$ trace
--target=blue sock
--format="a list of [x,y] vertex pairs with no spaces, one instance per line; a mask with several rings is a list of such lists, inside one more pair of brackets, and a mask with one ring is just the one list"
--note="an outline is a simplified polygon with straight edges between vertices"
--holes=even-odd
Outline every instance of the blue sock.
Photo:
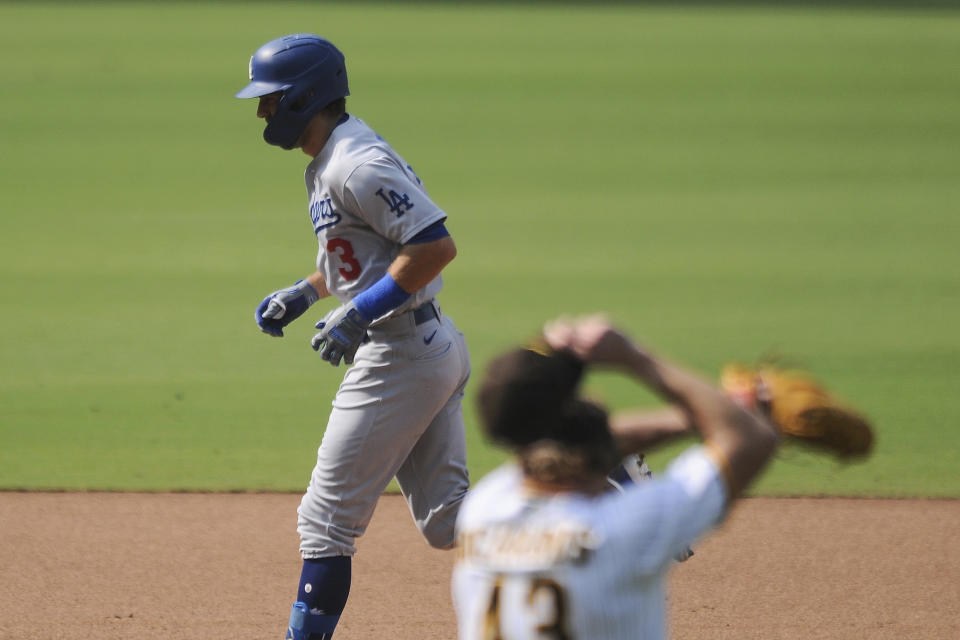
[[[297,601],[305,603],[310,612],[320,612],[324,615],[336,619],[341,615],[348,597],[351,581],[351,556],[337,556],[304,560],[298,590]],[[332,634],[332,627],[331,633],[319,636],[312,634],[311,640],[315,637],[329,638]]]

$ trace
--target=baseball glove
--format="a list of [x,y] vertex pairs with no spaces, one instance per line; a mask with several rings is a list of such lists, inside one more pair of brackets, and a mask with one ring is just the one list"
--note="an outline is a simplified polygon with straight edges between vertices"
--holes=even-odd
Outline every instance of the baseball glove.
[[774,364],[764,364],[754,367],[733,362],[722,369],[720,383],[726,393],[745,408],[759,411],[771,419],[783,436],[800,444],[808,445],[844,460],[867,456],[871,451],[874,439],[873,430],[866,418],[838,401],[819,383],[804,371],[784,369]]

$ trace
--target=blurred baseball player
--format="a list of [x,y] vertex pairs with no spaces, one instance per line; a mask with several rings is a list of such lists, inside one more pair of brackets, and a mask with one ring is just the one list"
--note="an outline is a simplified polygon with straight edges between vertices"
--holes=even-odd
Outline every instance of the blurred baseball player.
[[355,539],[364,533],[381,492],[395,476],[419,529],[432,547],[447,548],[453,545],[456,514],[468,487],[461,402],[471,366],[463,335],[441,311],[435,298],[442,287],[440,272],[456,255],[455,245],[445,226],[446,213],[431,200],[411,166],[363,121],[345,111],[345,98],[349,93],[344,56],[332,43],[315,35],[295,33],[261,45],[249,62],[250,83],[236,95],[240,98],[260,98],[256,116],[265,120],[264,140],[288,150],[299,148],[311,158],[305,172],[310,221],[319,243],[316,272],[266,297],[256,309],[255,320],[263,332],[275,336],[319,299],[333,294],[340,304],[319,323],[311,344],[330,365],[352,364],[336,394],[311,479],[299,509],[298,528],[303,567],[286,637],[295,640],[327,640],[333,633],[348,596]]
[[[452,578],[460,640],[605,639],[665,639],[664,574],[675,556],[722,519],[728,507],[764,466],[776,448],[779,436],[770,422],[738,406],[714,385],[646,351],[599,317],[548,324],[542,350],[516,349],[493,360],[477,399],[487,435],[513,449],[517,460],[489,474],[470,492],[459,514],[457,560]],[[609,420],[603,408],[577,397],[576,388],[585,366],[607,367],[629,374],[674,405],[664,411],[624,413]],[[625,487],[623,491],[609,491],[607,472],[626,454],[642,450],[689,429],[703,437],[703,443],[682,453],[661,476]]]

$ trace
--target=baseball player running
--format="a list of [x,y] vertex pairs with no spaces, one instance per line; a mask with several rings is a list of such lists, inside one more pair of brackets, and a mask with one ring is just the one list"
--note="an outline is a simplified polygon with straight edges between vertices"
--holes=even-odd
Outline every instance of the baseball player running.
[[311,158],[305,172],[310,221],[319,243],[316,272],[266,297],[256,309],[256,322],[266,334],[283,337],[283,329],[319,299],[332,295],[340,302],[319,324],[311,345],[327,363],[352,365],[337,392],[307,490],[297,511],[303,568],[286,635],[291,640],[326,640],[331,638],[349,595],[354,540],[364,533],[381,492],[395,476],[420,531],[432,547],[448,548],[453,545],[455,516],[468,487],[461,402],[471,366],[464,338],[435,300],[442,286],[441,271],[456,255],[456,247],[444,224],[446,213],[431,200],[411,166],[363,121],[345,111],[345,97],[349,94],[344,55],[327,40],[311,34],[293,34],[261,45],[249,62],[250,83],[236,95],[240,98],[260,98],[256,116],[265,120],[264,140],[288,150],[299,148]]
[[[458,553],[453,575],[453,594],[461,640],[605,639],[665,638],[665,572],[675,556],[722,519],[728,506],[761,470],[776,448],[779,436],[770,422],[739,407],[715,386],[643,349],[599,317],[548,324],[543,350],[516,349],[493,360],[478,397],[483,425],[490,437],[514,450],[517,460],[485,476],[465,500],[458,519]],[[611,421],[603,409],[576,396],[576,387],[585,366],[609,367],[628,374],[660,394],[674,406],[664,411],[624,414]],[[704,442],[685,451],[661,476],[610,492],[606,473],[624,455],[642,450],[691,428]]]

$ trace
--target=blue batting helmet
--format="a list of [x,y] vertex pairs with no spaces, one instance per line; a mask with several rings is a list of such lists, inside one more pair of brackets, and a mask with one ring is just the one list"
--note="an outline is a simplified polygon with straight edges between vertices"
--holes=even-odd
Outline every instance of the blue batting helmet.
[[277,92],[282,93],[275,112],[264,130],[264,140],[288,150],[294,147],[312,117],[330,103],[349,94],[344,55],[326,39],[310,34],[291,34],[268,42],[259,48],[250,59],[249,70],[250,83],[236,94],[236,98],[254,98]]

